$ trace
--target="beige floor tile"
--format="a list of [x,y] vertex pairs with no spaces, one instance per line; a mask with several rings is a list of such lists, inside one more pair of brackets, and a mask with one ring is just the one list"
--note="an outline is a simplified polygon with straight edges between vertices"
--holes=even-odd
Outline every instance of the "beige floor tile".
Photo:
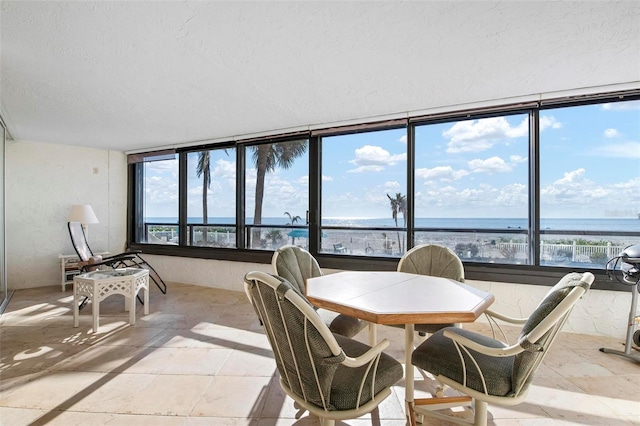
[[9,392],[0,396],[0,407],[33,408],[47,410],[55,409],[60,410],[70,409],[79,401],[96,390],[104,381],[109,381],[107,374],[88,372],[75,372],[58,371],[33,375],[34,380],[27,381]]
[[84,346],[60,343],[45,343],[36,347],[31,343],[23,342],[17,343],[13,342],[2,345],[1,352],[2,356],[0,360],[0,371],[12,370],[16,369],[23,370],[38,371],[53,368],[73,356],[84,350]]
[[48,411],[44,413],[32,423],[33,425],[62,426],[82,426],[90,424],[93,425],[111,425],[114,419],[115,414],[101,413],[82,413],[70,411]]
[[[58,425],[156,425],[217,426],[320,425],[317,418],[306,415],[296,421],[293,403],[280,388],[271,348],[244,293],[171,283],[166,296],[152,286],[149,315],[142,316],[143,305],[136,303],[137,323],[130,327],[120,296],[109,298],[101,304],[101,328],[93,334],[89,304],[82,314],[80,327],[73,328],[71,292],[61,293],[59,287],[18,290],[0,320],[0,424],[14,426],[35,424]],[[621,347],[619,338],[561,333],[535,377],[531,391],[524,403],[514,407],[489,406],[490,425],[640,425],[640,397],[636,387],[640,381],[640,365],[627,359],[598,351],[600,347]],[[336,424],[354,426],[367,425],[404,426],[404,383],[401,379],[393,388],[393,392],[373,414]],[[399,328],[378,326],[378,338],[391,340],[387,353],[404,363],[404,334]],[[466,328],[489,334],[487,323],[465,324]],[[433,388],[433,384],[416,382],[417,396]],[[368,343],[367,331],[357,335],[356,340]],[[444,422],[429,419],[428,426],[448,425]],[[517,335],[517,330],[506,328],[509,336]]]
[[94,391],[87,395],[72,408],[77,411],[148,415],[167,416],[188,416],[198,398],[207,388],[214,378],[210,376],[132,374],[111,374],[95,387]]
[[176,355],[171,361],[170,365],[164,370],[165,374],[209,375],[216,375],[230,358],[234,352],[232,349],[187,348],[176,351]]
[[591,377],[569,378],[570,381],[580,387],[587,394],[600,397],[601,401],[611,409],[614,414],[621,416],[640,416],[640,394],[637,387],[640,383],[640,374],[632,375],[609,377],[605,378],[599,377]]
[[37,424],[34,422],[48,412],[46,410],[42,410],[27,408],[16,408],[0,406],[0,424],[6,425],[19,426]]
[[630,426],[632,425],[636,426],[640,425],[640,416],[623,416],[619,418],[624,421],[629,423]]
[[533,387],[530,392],[530,397],[527,401],[538,405],[546,412],[548,416],[555,419],[573,421],[590,424],[602,424],[608,420],[611,425],[612,412],[611,407],[605,404],[600,397],[585,394],[581,392],[554,389],[551,391],[547,388]]
[[216,417],[209,417],[203,416],[201,417],[188,417],[185,426],[211,426],[213,425],[218,426],[256,426],[260,423],[258,419],[244,418]]
[[[298,420],[286,419],[260,419],[258,422],[258,426],[319,426],[320,424],[319,419],[313,416],[305,415]],[[336,422],[336,426],[344,426],[346,423]]]
[[133,346],[123,346],[95,345],[93,346],[81,346],[80,350],[50,368],[51,370],[80,371],[111,373],[126,371],[127,367],[134,363],[136,359],[144,356],[144,348]]
[[269,383],[265,397],[265,403],[262,411],[259,416],[263,418],[275,419],[279,418],[294,419],[298,411],[294,406],[294,402],[282,389],[279,382],[279,373],[274,373]]
[[[603,353],[596,349],[582,355],[590,360],[590,361],[598,364],[610,371],[612,375],[638,374],[638,370],[640,366],[640,362],[639,362],[614,354]],[[611,344],[604,345],[605,348],[614,348],[617,350],[624,351],[624,346],[620,343],[614,340]],[[636,355],[640,356],[640,351],[634,348],[633,353]]]
[[220,369],[217,374],[224,376],[243,376],[266,377],[270,377],[276,372],[276,365],[272,352],[261,349],[255,350],[235,350]]
[[258,418],[262,410],[271,377],[224,376],[216,376],[212,381],[195,405],[190,414],[196,416],[232,417],[251,418]]

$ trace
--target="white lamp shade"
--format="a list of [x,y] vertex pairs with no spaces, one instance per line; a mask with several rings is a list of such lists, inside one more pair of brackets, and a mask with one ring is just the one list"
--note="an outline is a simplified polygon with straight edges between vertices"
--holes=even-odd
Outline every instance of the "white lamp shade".
[[83,224],[99,223],[99,222],[90,204],[86,205],[73,205],[69,214],[68,218],[68,222],[79,222]]

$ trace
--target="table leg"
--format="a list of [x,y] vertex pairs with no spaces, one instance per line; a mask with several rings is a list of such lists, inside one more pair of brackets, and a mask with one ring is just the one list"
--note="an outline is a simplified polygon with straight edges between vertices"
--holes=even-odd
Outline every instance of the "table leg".
[[143,288],[144,292],[144,299],[143,297],[144,303],[144,315],[148,315],[149,313],[149,289],[148,278],[146,287]]
[[373,347],[377,344],[377,324],[373,322],[369,322],[368,328],[369,336],[369,345]]
[[129,321],[130,325],[135,325],[136,297],[136,279],[131,279],[128,284],[130,289],[129,296],[125,298],[125,302],[128,302],[129,317]]
[[413,424],[413,418],[414,388],[414,369],[411,361],[414,342],[414,324],[405,324],[405,390],[406,414],[409,420],[410,424]]
[[73,287],[73,291],[74,295],[73,300],[73,309],[74,323],[74,327],[79,327],[79,299],[77,291],[76,285],[74,282]]
[[98,332],[99,322],[99,304],[100,306],[99,293],[98,289],[94,284],[94,289],[93,294],[91,298],[92,305],[93,325],[93,332],[96,333]]

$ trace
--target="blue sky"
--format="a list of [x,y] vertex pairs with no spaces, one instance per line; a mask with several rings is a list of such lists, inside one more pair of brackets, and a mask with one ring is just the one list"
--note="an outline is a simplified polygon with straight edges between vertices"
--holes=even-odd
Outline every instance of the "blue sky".
[[[541,110],[540,182],[542,216],[548,218],[633,217],[640,212],[640,101],[610,104]],[[416,130],[416,217],[526,217],[528,189],[528,114],[505,116],[419,126]],[[405,128],[325,138],[323,144],[322,217],[383,218],[391,216],[387,194],[406,193],[406,133]],[[284,217],[284,211],[304,217],[308,202],[308,160],[306,155],[288,170],[278,170],[267,175],[263,212],[263,217]],[[177,163],[150,163],[145,182],[147,194],[146,217],[177,216]],[[235,212],[234,152],[214,151],[212,158],[212,184],[208,194],[209,217],[233,216]],[[195,176],[196,155],[189,156],[189,216],[202,216],[202,181]],[[255,172],[248,158],[247,178],[247,215],[252,216],[255,190]]]

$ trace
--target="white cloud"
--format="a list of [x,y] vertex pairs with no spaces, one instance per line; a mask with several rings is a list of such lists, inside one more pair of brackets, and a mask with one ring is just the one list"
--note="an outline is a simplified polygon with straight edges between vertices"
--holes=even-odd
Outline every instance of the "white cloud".
[[585,178],[586,169],[580,168],[569,172],[565,172],[562,178],[558,179],[548,186],[541,188],[541,197],[544,204],[565,204],[569,209],[569,206],[584,205],[598,193],[602,194],[602,188],[597,187],[595,183]]
[[640,176],[638,176],[626,182],[622,182],[617,184],[615,184],[612,186],[618,190],[630,190],[636,193],[640,187]]
[[603,145],[595,148],[590,153],[590,154],[601,157],[635,159],[640,159],[640,142],[623,142],[625,143]]
[[[301,215],[308,207],[308,191],[304,190],[307,185],[304,182],[307,175],[294,178],[283,175],[280,170],[271,173],[267,173],[265,180],[263,206],[263,217],[279,217],[283,211],[289,211],[293,215]],[[251,182],[253,187],[251,196],[255,190],[255,182]],[[255,204],[250,206],[252,213]]]
[[495,156],[483,160],[481,159],[475,159],[468,162],[469,167],[472,172],[477,173],[487,173],[491,174],[496,173],[503,173],[512,171],[513,169],[512,165],[508,164],[500,157]]
[[322,175],[322,181],[325,182],[330,182],[334,180],[333,177],[325,175]]
[[604,137],[607,138],[613,138],[621,136],[620,132],[618,130],[611,128],[609,128],[604,131]]
[[612,207],[618,206],[631,207],[636,206],[640,207],[640,198],[637,191],[640,186],[640,177],[635,177],[627,181],[610,184],[598,184],[587,177],[586,169],[581,168],[566,173],[559,179],[541,189],[541,208],[544,214],[550,217],[584,217],[590,215],[594,217],[605,217]]
[[383,187],[386,189],[400,189],[401,187],[400,183],[396,181],[388,181],[384,183]]
[[569,172],[565,172],[563,178],[558,179],[554,184],[563,184],[561,185],[579,182],[584,180],[584,176],[586,171],[584,168],[580,168]]
[[362,166],[346,171],[349,173],[363,173],[376,172],[380,172],[384,170],[384,166],[370,165],[368,166]]
[[415,174],[416,177],[424,179],[425,181],[436,180],[442,180],[447,181],[456,180],[461,178],[469,174],[466,170],[455,170],[450,166],[439,166],[432,168],[424,168],[416,169]]
[[479,188],[465,188],[458,192],[457,196],[469,202],[484,204],[488,203],[493,202],[496,190],[488,186],[486,186]]
[[233,178],[235,181],[236,167],[235,161],[227,161],[223,159],[219,159],[215,161],[213,169],[211,173],[213,178],[220,179],[225,178],[223,179]]
[[562,124],[556,120],[553,116],[541,116],[539,120],[540,124],[540,131],[543,131],[548,128],[557,129],[562,127]]
[[499,194],[495,200],[496,205],[501,206],[522,206],[528,204],[528,192],[527,190],[528,186],[524,184],[514,183],[516,184],[510,184],[500,189]]
[[528,135],[528,120],[526,117],[517,127],[512,127],[504,117],[493,117],[479,120],[470,120],[457,122],[450,128],[442,133],[443,138],[449,139],[447,153],[473,152],[478,152],[486,150],[501,142]]
[[609,103],[603,104],[601,108],[604,110],[617,111],[622,110],[626,111],[631,110],[640,110],[640,100],[633,101],[628,101]]
[[355,158],[349,162],[359,167],[348,171],[352,173],[373,172],[383,171],[386,166],[392,166],[396,164],[400,161],[406,161],[406,153],[398,154],[392,154],[378,146],[366,145],[355,150]]
[[178,160],[167,160],[154,162],[145,163],[145,173],[146,177],[144,182],[146,214],[151,217],[178,217]]
[[[529,193],[528,184],[524,182],[494,186],[487,183],[481,184],[475,187],[457,186],[457,182],[453,181],[450,185],[436,184],[421,186],[421,190],[416,192],[415,201],[418,216],[425,213],[467,217],[472,213],[476,217],[526,217]],[[613,205],[636,206],[640,207],[640,198],[637,191],[640,186],[640,176],[626,181],[613,184],[599,184],[588,178],[587,168],[579,168],[567,172],[561,177],[541,189],[542,212],[545,217],[582,217],[603,215]],[[429,169],[430,174],[435,172]]]
[[510,158],[509,157],[511,163],[514,164],[522,163],[527,161],[527,157],[523,157],[519,155],[511,155]]
[[405,144],[407,143],[407,137],[408,136],[404,135],[398,139],[398,142]]

